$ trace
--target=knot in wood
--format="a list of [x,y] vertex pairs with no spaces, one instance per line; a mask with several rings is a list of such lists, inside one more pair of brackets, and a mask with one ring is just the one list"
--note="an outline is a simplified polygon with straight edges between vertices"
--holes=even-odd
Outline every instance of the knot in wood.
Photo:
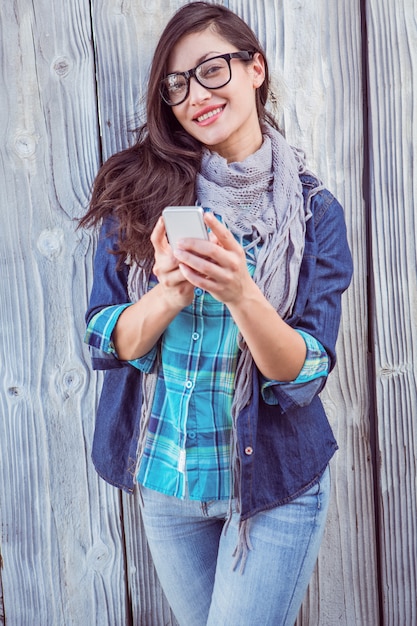
[[15,140],[14,145],[16,152],[20,158],[24,159],[28,159],[34,155],[36,148],[38,138],[34,133],[23,131],[19,132]]
[[69,72],[71,68],[71,65],[69,61],[66,57],[60,57],[55,60],[55,61],[53,65],[53,68],[57,75],[61,77],[65,77]]
[[61,228],[55,228],[53,229],[46,229],[40,233],[37,244],[38,249],[41,254],[47,258],[51,260],[59,256],[62,250],[64,241],[64,234]]

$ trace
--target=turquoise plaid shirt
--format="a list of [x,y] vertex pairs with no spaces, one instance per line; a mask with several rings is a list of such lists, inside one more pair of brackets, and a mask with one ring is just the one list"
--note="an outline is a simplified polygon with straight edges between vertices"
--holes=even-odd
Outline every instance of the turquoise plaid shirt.
[[[208,293],[196,287],[193,302],[181,311],[166,329],[161,340],[161,363],[144,451],[137,478],[144,486],[173,496],[204,501],[228,498],[230,493],[230,452],[231,412],[236,366],[239,352],[237,341],[238,330],[226,306],[216,300]],[[304,338],[307,348],[307,357],[298,378],[291,383],[283,383],[263,378],[261,387],[264,400],[272,405],[278,403],[271,387],[278,384],[292,385],[301,388],[312,380],[328,375],[328,358],[324,349],[316,339],[302,331],[297,331]],[[112,340],[112,332],[120,315],[129,304],[106,307],[94,316],[87,327],[85,340],[88,344],[93,339],[94,345],[109,354],[117,356]],[[155,361],[157,345],[141,358],[130,361],[130,365],[149,373]]]

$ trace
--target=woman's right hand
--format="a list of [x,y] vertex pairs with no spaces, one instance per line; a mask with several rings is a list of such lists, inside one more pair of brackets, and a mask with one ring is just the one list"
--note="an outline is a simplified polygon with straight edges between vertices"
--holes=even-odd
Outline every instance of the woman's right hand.
[[155,251],[155,262],[153,268],[153,272],[159,282],[161,295],[166,298],[167,305],[180,310],[192,302],[194,294],[194,286],[189,281],[185,279],[179,268],[179,264],[167,239],[163,218],[161,216],[155,226],[150,239]]
[[155,252],[155,260],[153,271],[158,280],[158,284],[147,292],[136,302],[122,312],[115,326],[112,337],[119,359],[128,361],[141,357],[153,347],[169,324],[181,310],[192,302],[194,295],[194,285],[184,278],[166,236],[164,222],[160,217],[151,235],[151,239]]

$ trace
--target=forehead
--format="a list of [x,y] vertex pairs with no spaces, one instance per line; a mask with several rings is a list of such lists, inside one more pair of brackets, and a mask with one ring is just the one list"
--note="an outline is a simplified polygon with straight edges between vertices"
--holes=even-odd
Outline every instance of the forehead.
[[220,54],[236,51],[239,50],[210,28],[208,28],[203,31],[189,34],[181,38],[172,49],[168,59],[168,73],[179,71],[185,71],[196,65],[207,58]]

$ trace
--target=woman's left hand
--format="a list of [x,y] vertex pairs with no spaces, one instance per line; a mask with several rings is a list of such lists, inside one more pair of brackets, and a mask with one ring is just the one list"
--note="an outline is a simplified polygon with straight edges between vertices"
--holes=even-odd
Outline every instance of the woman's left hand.
[[240,301],[247,287],[252,281],[247,268],[245,254],[243,249],[223,224],[211,213],[205,213],[204,218],[206,224],[211,231],[209,241],[193,239],[184,239],[178,242],[174,254],[178,260],[180,269],[183,275],[190,283],[207,291],[215,298],[225,304],[231,305]]

